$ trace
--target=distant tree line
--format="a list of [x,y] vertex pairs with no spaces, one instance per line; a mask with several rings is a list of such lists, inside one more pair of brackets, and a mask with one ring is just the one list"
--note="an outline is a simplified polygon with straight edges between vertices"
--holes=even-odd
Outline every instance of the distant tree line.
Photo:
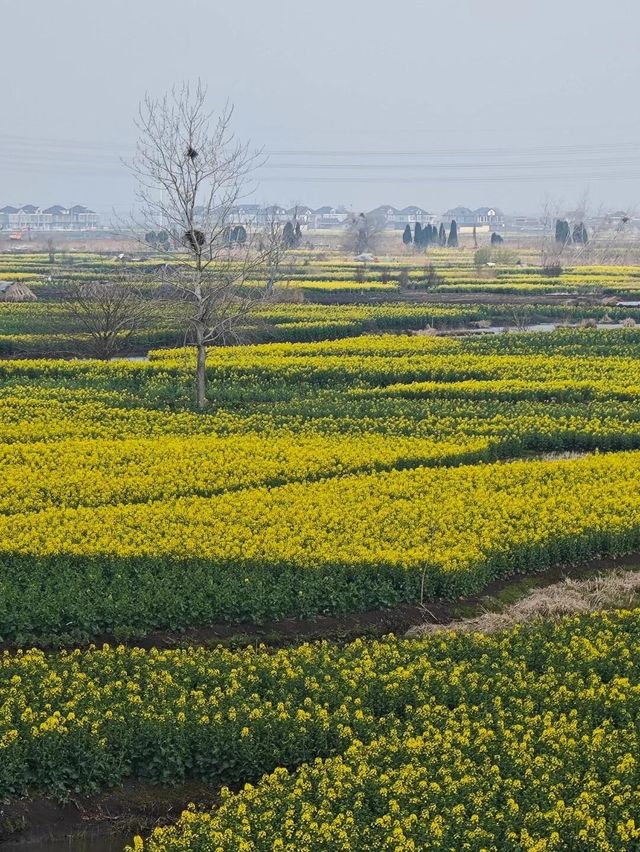
[[[150,231],[145,234],[145,243],[156,250],[169,250],[172,238],[168,231],[164,230],[158,231]],[[245,243],[247,239],[247,233],[246,228],[242,225],[235,225],[227,228],[225,232],[227,243],[241,245]],[[201,230],[196,229],[192,232],[187,232],[176,241],[185,245],[189,248],[193,249],[204,244],[205,236]],[[177,240],[174,234],[174,242]]]
[[145,234],[145,242],[150,246],[155,249],[168,250],[170,243],[170,234],[165,230],[158,231],[150,231]]

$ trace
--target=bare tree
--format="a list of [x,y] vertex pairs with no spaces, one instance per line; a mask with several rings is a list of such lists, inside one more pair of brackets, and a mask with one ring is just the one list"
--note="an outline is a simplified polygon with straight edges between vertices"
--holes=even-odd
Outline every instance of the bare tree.
[[70,281],[63,284],[64,301],[67,309],[77,324],[89,337],[91,351],[94,356],[105,360],[114,357],[129,340],[132,335],[148,325],[151,319],[150,300],[144,299],[136,286],[124,277],[116,280],[82,282]]
[[360,215],[354,217],[348,222],[343,236],[342,245],[343,249],[348,252],[357,255],[375,252],[382,230],[382,223],[363,213],[358,214]]
[[520,305],[514,304],[510,306],[509,313],[511,319],[516,330],[520,332],[524,332],[527,331],[531,323],[531,316],[527,305]]
[[197,406],[204,409],[208,405],[206,369],[207,346],[234,341],[248,314],[271,296],[284,250],[281,231],[276,222],[267,222],[262,228],[250,226],[242,242],[233,238],[235,206],[250,190],[249,182],[262,161],[262,155],[237,139],[231,128],[233,109],[228,103],[216,117],[206,107],[206,89],[199,83],[194,87],[185,83],[158,100],[147,96],[141,105],[136,123],[140,134],[135,157],[130,166],[138,182],[138,198],[142,230],[167,230],[180,253],[174,262],[167,263],[163,273],[165,288],[187,304],[185,315],[187,341],[196,347],[195,395]]

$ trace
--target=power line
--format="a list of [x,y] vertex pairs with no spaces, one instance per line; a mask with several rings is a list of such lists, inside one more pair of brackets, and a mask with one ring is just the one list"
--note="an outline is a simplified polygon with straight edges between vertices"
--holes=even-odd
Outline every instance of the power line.
[[[615,158],[609,157],[565,157],[558,159],[530,160],[518,163],[501,161],[497,162],[478,161],[474,162],[433,162],[429,163],[413,162],[406,163],[390,162],[360,163],[356,162],[344,163],[281,162],[264,164],[259,169],[326,170],[374,170],[387,169],[391,170],[452,169],[502,169],[517,166],[529,168],[563,168],[567,166],[590,167],[601,167],[605,166],[624,167],[635,165],[640,157],[640,152],[636,155]],[[27,165],[31,166],[57,164],[69,164],[75,168],[85,166],[94,167],[98,161],[94,159],[82,159],[67,153],[63,156],[45,152],[37,154],[21,152],[5,153],[0,147],[0,163]],[[123,167],[114,158],[108,158],[102,165]]]
[[339,171],[350,170],[378,170],[382,169],[399,170],[448,169],[454,170],[487,168],[496,169],[511,168],[518,166],[529,168],[564,168],[568,166],[601,167],[625,167],[639,165],[640,156],[618,160],[600,160],[596,159],[580,160],[573,158],[567,158],[560,160],[551,160],[531,161],[524,163],[503,162],[443,163],[336,163],[332,164],[322,163],[288,163],[266,164],[260,169],[324,170],[335,170]]
[[[291,156],[334,157],[339,156],[368,157],[408,157],[496,155],[513,156],[525,156],[542,153],[555,154],[570,154],[579,153],[639,151],[640,146],[637,142],[620,143],[611,143],[548,145],[521,147],[516,146],[481,148],[476,147],[462,148],[440,148],[428,150],[344,149],[266,149],[265,154],[269,156]],[[48,154],[53,154],[55,149],[68,148],[75,156],[80,150],[93,156],[100,152],[110,152],[116,156],[124,152],[132,153],[134,149],[129,145],[123,147],[101,142],[24,137],[4,133],[0,133],[0,146],[9,144],[16,153],[25,148],[45,148]],[[467,127],[467,132],[474,129]]]
[[357,150],[295,149],[269,150],[265,153],[271,156],[304,156],[327,157],[344,156],[367,157],[417,157],[446,155],[451,156],[495,155],[514,156],[523,156],[542,153],[555,154],[573,154],[581,152],[592,153],[600,151],[605,152],[613,152],[640,151],[640,145],[636,143],[615,144],[565,145],[539,146],[524,148],[513,147],[452,149],[448,148],[433,149],[429,151]]
[[[640,145],[633,143],[602,143],[519,147],[452,149],[424,151],[348,150],[273,150],[268,152],[273,158],[289,157],[283,161],[268,162],[259,170],[257,178],[265,182],[334,183],[398,183],[523,182],[549,180],[591,181],[604,180],[637,180],[639,176]],[[127,174],[110,143],[24,137],[0,132],[0,165],[21,172],[56,172],[59,176],[75,175],[99,178],[126,178]],[[419,160],[439,157],[477,158],[469,162],[424,162]],[[368,162],[326,162],[327,158],[338,157],[362,158]],[[319,158],[325,162],[298,162],[296,157]],[[482,161],[482,157],[506,157],[502,160]],[[277,175],[268,175],[269,171],[282,172]],[[412,174],[397,174],[408,171]]]
[[441,176],[374,176],[370,177],[360,176],[293,176],[264,177],[260,178],[261,182],[287,182],[322,183],[406,183],[483,182],[487,183],[502,182],[515,182],[553,180],[576,180],[589,182],[593,180],[635,180],[640,179],[640,171],[636,172],[572,174],[567,173],[541,174],[487,175]]

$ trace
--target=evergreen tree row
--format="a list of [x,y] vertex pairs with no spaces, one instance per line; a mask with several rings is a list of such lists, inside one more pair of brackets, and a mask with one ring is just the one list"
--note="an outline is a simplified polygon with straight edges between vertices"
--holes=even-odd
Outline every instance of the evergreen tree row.
[[300,245],[302,238],[301,228],[299,222],[296,221],[295,226],[291,221],[287,221],[283,228],[282,237],[285,248],[294,248]]
[[428,224],[424,226],[417,222],[413,231],[408,223],[406,226],[403,233],[403,241],[405,245],[413,244],[417,247],[427,247],[431,245],[457,247],[458,241],[457,224],[455,220],[452,220],[448,237],[444,224],[441,223],[439,229],[434,225]]
[[585,245],[589,242],[588,232],[583,222],[575,224],[572,231],[569,222],[565,219],[557,219],[555,227],[555,239],[557,243],[564,245],[571,244]]

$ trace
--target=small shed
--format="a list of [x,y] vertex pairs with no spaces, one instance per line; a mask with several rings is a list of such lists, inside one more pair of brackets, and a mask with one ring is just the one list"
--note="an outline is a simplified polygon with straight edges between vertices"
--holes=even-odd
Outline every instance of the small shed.
[[37,297],[26,285],[20,282],[10,281],[0,281],[0,302],[23,302],[36,301]]

